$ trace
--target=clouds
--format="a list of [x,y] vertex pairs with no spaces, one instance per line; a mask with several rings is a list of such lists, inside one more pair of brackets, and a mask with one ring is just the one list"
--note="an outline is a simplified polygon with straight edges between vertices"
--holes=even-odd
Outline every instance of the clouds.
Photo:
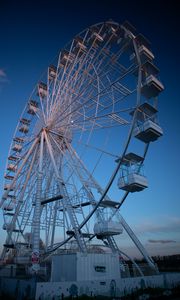
[[6,85],[9,81],[6,73],[1,67],[0,70],[0,93],[1,93],[4,87],[4,85]]
[[0,69],[0,77],[6,77],[6,75],[4,71],[5,70]]
[[8,82],[8,80],[6,72],[2,69],[0,67],[0,82],[1,84],[4,83]]
[[[146,249],[150,255],[154,256],[159,255],[170,255],[179,253],[180,249],[180,216],[176,216],[160,215],[162,216],[157,216],[150,219],[148,218],[139,220],[136,224],[135,222],[131,223],[129,222],[130,227],[131,227],[135,234]],[[121,236],[120,235],[118,240],[118,244],[122,250],[126,252],[133,257],[141,257],[139,252],[134,245],[130,240],[126,234],[125,234]]]
[[162,216],[164,217],[159,217],[158,220],[145,220],[138,224],[135,224],[134,227],[134,231],[138,234],[144,234],[149,233],[153,234],[158,233],[160,234],[165,233],[171,233],[171,232],[175,233],[180,232],[180,218],[178,217],[174,217]]
[[163,244],[176,243],[176,241],[174,240],[157,240],[149,239],[148,242],[151,243],[158,243]]

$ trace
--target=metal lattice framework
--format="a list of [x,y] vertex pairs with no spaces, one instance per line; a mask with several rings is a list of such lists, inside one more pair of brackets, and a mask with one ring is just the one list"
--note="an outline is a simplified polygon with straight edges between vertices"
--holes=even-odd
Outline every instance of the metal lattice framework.
[[[148,262],[154,268],[153,261],[118,211],[129,193],[146,187],[138,184],[138,189],[131,184],[131,189],[127,181],[126,187],[118,186],[122,191],[118,190],[118,200],[114,201],[107,193],[117,188],[117,173],[137,162],[139,171],[142,167],[149,143],[161,135],[160,129],[156,131],[156,136],[151,132],[151,139],[149,133],[142,133],[143,119],[159,127],[156,119],[157,105],[157,95],[163,88],[157,78],[157,69],[152,62],[154,57],[149,47],[149,43],[142,35],[138,35],[133,27],[127,22],[122,25],[110,21],[92,26],[79,34],[62,50],[53,65],[49,66],[48,71],[37,85],[27,103],[18,123],[10,148],[5,175],[4,192],[1,203],[7,237],[2,255],[2,259],[6,257],[8,248],[13,253],[26,253],[27,257],[32,254],[32,261],[34,268],[38,266],[39,257],[51,253],[62,245],[68,245],[68,240],[75,240],[79,251],[87,252],[90,241],[98,237],[114,251],[120,251],[113,236],[122,232],[119,225],[124,228]],[[133,146],[142,156],[137,156],[127,153]],[[114,224],[114,229],[100,229],[100,224],[108,228],[109,224]],[[134,133],[135,129],[141,130],[136,137]],[[94,223],[99,226],[93,231]],[[152,76],[150,83],[145,81]]]

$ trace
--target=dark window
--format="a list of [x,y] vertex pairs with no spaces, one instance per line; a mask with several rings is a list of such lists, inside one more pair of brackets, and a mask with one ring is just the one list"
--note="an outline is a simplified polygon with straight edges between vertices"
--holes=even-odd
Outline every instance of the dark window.
[[95,271],[98,272],[104,272],[102,273],[106,272],[106,267],[104,266],[95,266]]

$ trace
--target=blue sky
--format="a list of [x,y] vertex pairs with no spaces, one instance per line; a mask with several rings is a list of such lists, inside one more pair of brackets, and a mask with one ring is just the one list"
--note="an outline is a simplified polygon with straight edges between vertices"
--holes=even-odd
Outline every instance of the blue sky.
[[[0,52],[0,102],[1,106],[0,113],[1,134],[0,167],[0,187],[2,192],[3,175],[8,151],[16,124],[23,108],[32,90],[39,78],[62,47],[76,34],[85,28],[95,23],[112,19],[120,23],[128,19],[135,27],[151,41],[157,64],[160,69],[160,77],[165,87],[165,91],[160,95],[159,108],[159,119],[164,131],[164,136],[150,147],[146,161],[145,168],[149,183],[149,188],[145,191],[129,197],[122,208],[122,213],[151,254],[163,254],[180,253],[180,199],[179,194],[180,178],[179,174],[180,158],[180,123],[179,84],[180,80],[179,69],[179,55],[180,47],[178,39],[178,12],[176,1],[171,1],[171,4],[167,4],[163,1],[151,1],[151,7],[144,1],[122,1],[118,0],[80,1],[52,1],[48,2],[34,1],[1,1],[0,14],[0,37],[1,41]],[[127,249],[135,255],[131,246],[124,237],[123,249]]]

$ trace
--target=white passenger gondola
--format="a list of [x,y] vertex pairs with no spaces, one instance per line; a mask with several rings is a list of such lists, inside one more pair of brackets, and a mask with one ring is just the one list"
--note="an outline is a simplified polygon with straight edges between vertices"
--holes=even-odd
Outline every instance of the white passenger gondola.
[[27,134],[29,130],[30,120],[23,118],[20,120],[21,126],[19,127],[19,131],[26,134],[26,132]]
[[8,163],[7,169],[8,171],[15,172],[17,169],[17,165],[16,165],[12,163],[10,163],[9,165]]
[[3,210],[8,211],[13,211],[14,210],[14,206],[12,205],[4,205],[3,208]]
[[47,85],[45,83],[41,82],[39,84],[38,82],[37,91],[37,95],[42,99],[46,97],[47,95]]
[[104,40],[102,36],[96,32],[93,32],[93,36],[96,37],[94,38],[100,42],[103,42]]
[[135,36],[137,32],[136,28],[130,23],[131,22],[126,21],[122,24],[122,27],[128,30],[131,34]]
[[84,42],[82,38],[78,36],[79,37],[76,37],[74,41],[75,45],[74,51],[73,52],[75,53],[80,50],[84,52],[88,51],[87,50],[87,47]]
[[22,145],[20,144],[14,143],[16,144],[14,144],[12,149],[17,152],[20,152],[22,149]]
[[4,190],[7,191],[7,190],[12,191],[13,191],[13,187],[10,188],[10,184],[5,184],[4,186]]
[[38,103],[36,101],[32,100],[30,100],[28,104],[28,111],[27,112],[32,115],[35,115],[38,109]]
[[146,76],[151,75],[156,76],[159,72],[159,68],[158,70],[157,66],[155,66],[152,62],[148,60],[148,61],[145,62],[142,66],[143,74]]
[[63,66],[65,66],[69,63],[73,63],[73,61],[75,57],[75,56],[72,52],[70,53],[69,51],[65,50],[64,49],[61,53],[60,67]]
[[155,76],[151,74],[152,75],[147,76],[144,81],[141,88],[141,92],[145,97],[149,99],[153,97],[157,97],[161,91],[162,92],[164,90],[164,86],[163,85]]
[[14,178],[14,176],[7,174],[6,175],[5,173],[4,178],[8,180],[13,180]]
[[[15,142],[12,148],[13,150],[17,152],[21,152],[22,148],[22,145],[24,141],[24,139],[20,137],[16,137],[12,140]],[[19,159],[20,157],[16,155],[11,156],[9,158],[10,160],[14,160],[15,161]]]
[[[144,36],[140,34],[141,35],[137,35],[135,39],[137,44],[138,51],[140,58],[142,64],[143,64],[148,61],[152,61],[154,59],[154,55],[150,49],[150,43]],[[134,52],[130,57],[130,60],[136,60],[136,56]]]
[[7,199],[3,205],[3,210],[4,210],[8,212],[12,212],[14,210],[15,206],[15,204],[11,201],[7,201]]
[[[20,137],[16,137],[12,140],[15,142],[22,144],[24,143],[24,138]],[[24,122],[28,124],[29,124],[30,121],[26,119],[22,119],[22,122]]]
[[[138,50],[140,58],[142,64],[149,60],[152,61],[154,58],[154,56],[151,50],[145,46],[144,45],[140,45],[142,46],[138,47]],[[133,61],[136,57],[135,53],[134,53],[130,56],[130,60],[132,60]]]
[[[143,76],[146,77],[150,75],[154,75],[155,76],[159,73],[159,69],[150,61],[149,60],[147,61],[144,63],[143,63],[141,67],[142,73]],[[133,75],[138,76],[138,70],[136,69],[133,73]]]
[[151,50],[146,47],[147,46],[141,45],[138,50],[139,51],[140,59],[141,57],[141,62],[146,61],[149,59],[149,60],[153,60],[154,58],[154,56]]
[[54,65],[50,65],[48,69],[48,76],[49,80],[54,80],[56,77],[57,73],[57,69]]
[[95,223],[94,228],[94,232],[97,236],[101,237],[105,237],[115,235],[121,234],[123,231],[122,225],[118,222],[112,221],[102,221],[104,222]]
[[9,161],[16,161],[17,160],[16,156],[10,155],[8,158]]
[[[133,133],[136,138],[146,143],[152,142],[156,140],[161,136],[163,135],[163,131],[159,124],[158,123],[157,116],[157,112],[158,112],[156,108],[145,102],[146,103],[144,103],[138,107],[138,110],[136,116],[136,120],[135,127]],[[133,114],[134,112],[130,113]]]
[[23,124],[19,129],[20,132],[24,133],[28,133],[29,129],[28,125]]
[[118,181],[118,188],[129,192],[134,192],[141,191],[144,189],[148,187],[147,179],[146,178],[143,173],[143,163],[142,165],[143,159],[144,158],[134,153],[127,153],[123,158],[122,164],[120,170],[120,177]]
[[89,38],[89,43],[93,43],[93,46],[96,47],[100,45],[102,45],[100,44],[104,41],[104,37],[101,32],[99,27],[95,26],[93,26],[90,31],[91,31],[90,40]]
[[124,31],[123,29],[118,26],[114,24],[110,23],[107,22],[107,28],[106,37],[105,35],[106,40],[109,40],[114,43],[118,41],[121,36],[121,35]]
[[19,160],[20,158],[20,157],[16,155],[17,156],[13,155],[10,155],[8,158],[9,161],[13,161],[14,162]]

